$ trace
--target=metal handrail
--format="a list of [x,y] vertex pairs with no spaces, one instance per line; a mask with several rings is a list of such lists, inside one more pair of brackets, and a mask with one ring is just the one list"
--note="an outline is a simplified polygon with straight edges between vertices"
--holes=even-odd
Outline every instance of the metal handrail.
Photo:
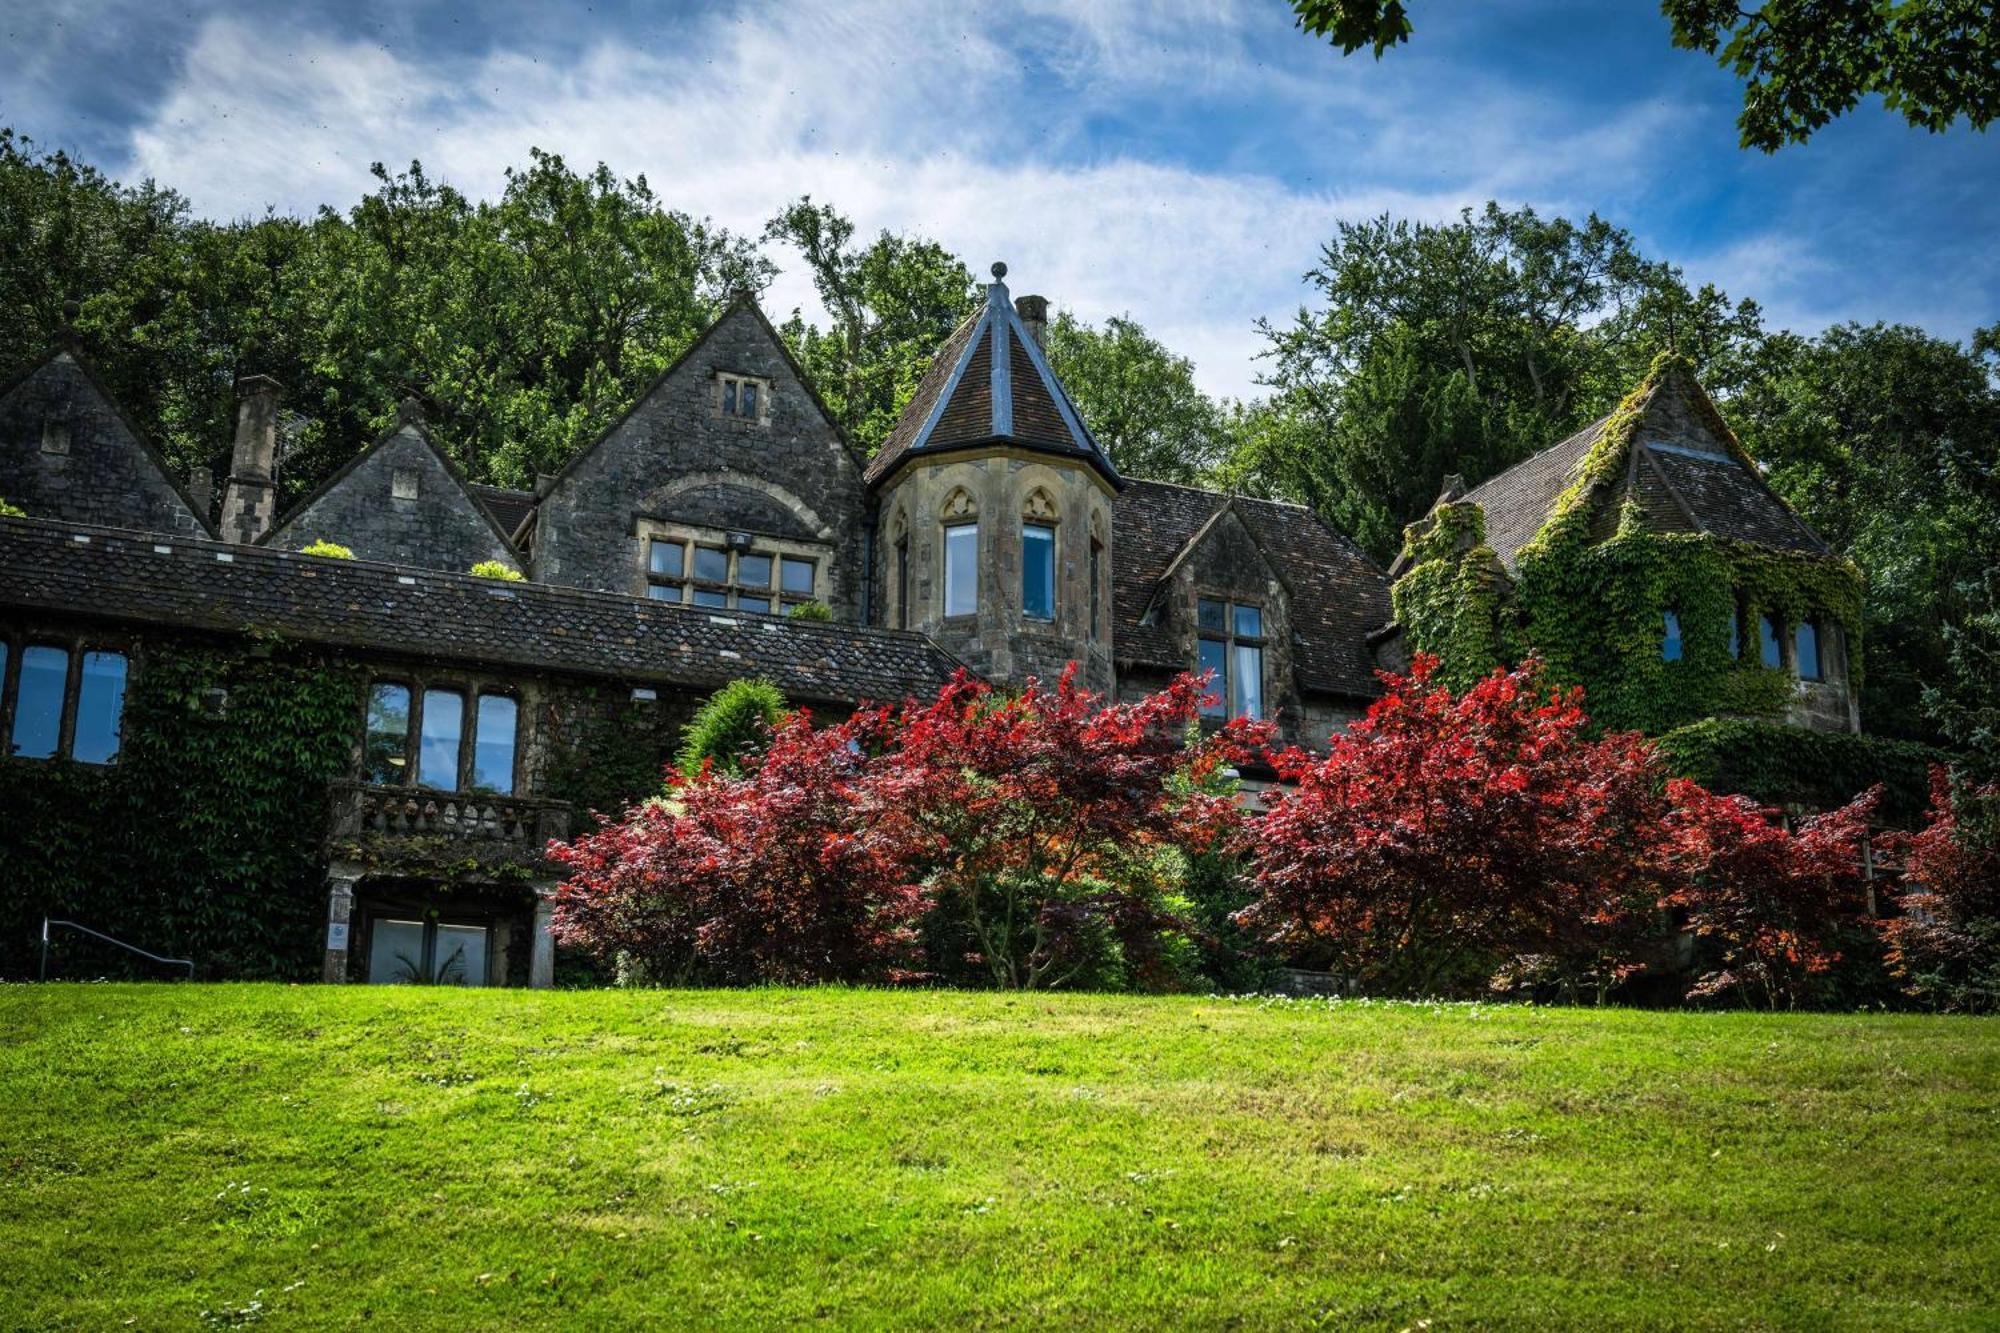
[[42,924],[39,980],[46,981],[51,926],[66,927],[108,943],[162,965],[185,967],[190,981],[195,974],[195,965],[192,960],[163,957],[72,921],[45,917]]

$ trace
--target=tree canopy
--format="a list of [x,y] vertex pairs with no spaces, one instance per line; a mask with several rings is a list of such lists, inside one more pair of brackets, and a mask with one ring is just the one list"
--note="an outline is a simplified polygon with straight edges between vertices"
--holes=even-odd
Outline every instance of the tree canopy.
[[[1710,55],[1745,86],[1739,122],[1741,147],[1773,152],[1788,143],[1805,143],[1817,129],[1874,95],[1913,126],[1940,133],[1961,119],[1981,131],[2000,115],[2000,23],[1992,0],[1768,0],[1749,8],[1735,0],[1662,0],[1661,11],[1670,21],[1673,46]],[[1297,26],[1310,35],[1327,38],[1346,55],[1368,46],[1377,59],[1411,38],[1413,27],[1403,0],[1292,0]]]
[[[1619,400],[1661,350],[1680,350],[1692,358],[1712,391],[1726,392],[1741,376],[1762,330],[1759,310],[1707,286],[1691,291],[1671,265],[1644,258],[1627,232],[1593,215],[1580,224],[1492,204],[1437,224],[1382,217],[1339,225],[1307,279],[1320,301],[1286,323],[1264,322],[1273,402],[1281,412],[1309,423],[1309,443],[1261,422],[1250,445],[1260,486],[1327,511],[1379,559],[1397,549],[1403,525],[1422,514],[1450,473],[1475,483],[1574,431]],[[1253,472],[1253,460],[1241,460],[1234,473]]]

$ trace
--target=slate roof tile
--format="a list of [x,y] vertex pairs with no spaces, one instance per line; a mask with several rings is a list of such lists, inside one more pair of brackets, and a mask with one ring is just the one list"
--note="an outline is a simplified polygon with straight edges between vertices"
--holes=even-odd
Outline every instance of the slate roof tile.
[[835,702],[888,701],[933,691],[958,670],[958,661],[920,634],[676,606],[622,595],[529,583],[502,583],[472,576],[362,561],[331,560],[275,550],[30,519],[0,519],[0,606],[67,613],[137,625],[238,634],[254,627],[311,643],[706,690],[743,676],[763,674],[794,699]]
[[1366,698],[1379,693],[1369,635],[1391,617],[1388,583],[1383,571],[1346,537],[1303,506],[1223,494],[1160,482],[1129,480],[1114,504],[1114,642],[1119,660],[1172,669],[1186,666],[1174,635],[1164,628],[1141,623],[1174,560],[1226,502],[1232,505],[1288,589],[1295,636],[1293,652],[1297,681],[1302,690]]

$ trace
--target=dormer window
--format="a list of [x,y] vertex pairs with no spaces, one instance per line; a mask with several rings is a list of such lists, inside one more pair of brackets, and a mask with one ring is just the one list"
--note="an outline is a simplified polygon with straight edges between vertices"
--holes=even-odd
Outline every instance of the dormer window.
[[1263,717],[1264,652],[1265,640],[1261,606],[1208,598],[1198,598],[1196,607],[1198,671],[1213,673],[1207,687],[1214,701],[1203,706],[1203,716],[1214,718],[1235,717]]
[[768,380],[728,373],[717,373],[717,405],[721,416],[748,421],[763,421],[768,410],[769,392]]

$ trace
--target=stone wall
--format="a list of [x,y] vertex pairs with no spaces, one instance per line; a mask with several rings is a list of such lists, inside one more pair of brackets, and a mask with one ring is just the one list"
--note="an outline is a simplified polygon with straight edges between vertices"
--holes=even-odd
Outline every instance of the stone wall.
[[321,539],[349,547],[357,558],[462,573],[476,563],[491,560],[518,568],[522,562],[481,507],[414,425],[404,425],[378,443],[280,522],[264,541],[281,549],[298,550]]
[[0,496],[35,517],[188,536],[206,536],[206,529],[165,472],[163,463],[136,436],[71,353],[59,353],[26,376],[0,402]]
[[[820,595],[840,621],[860,624],[869,508],[858,463],[797,375],[770,325],[751,306],[739,303],[674,366],[604,438],[577,456],[554,481],[539,505],[533,548],[533,576],[541,581],[636,594],[645,593],[644,552],[638,534],[642,522],[712,520],[715,528],[761,537],[818,543],[824,553]],[[719,375],[747,376],[760,382],[759,407],[754,420],[723,414]]]

